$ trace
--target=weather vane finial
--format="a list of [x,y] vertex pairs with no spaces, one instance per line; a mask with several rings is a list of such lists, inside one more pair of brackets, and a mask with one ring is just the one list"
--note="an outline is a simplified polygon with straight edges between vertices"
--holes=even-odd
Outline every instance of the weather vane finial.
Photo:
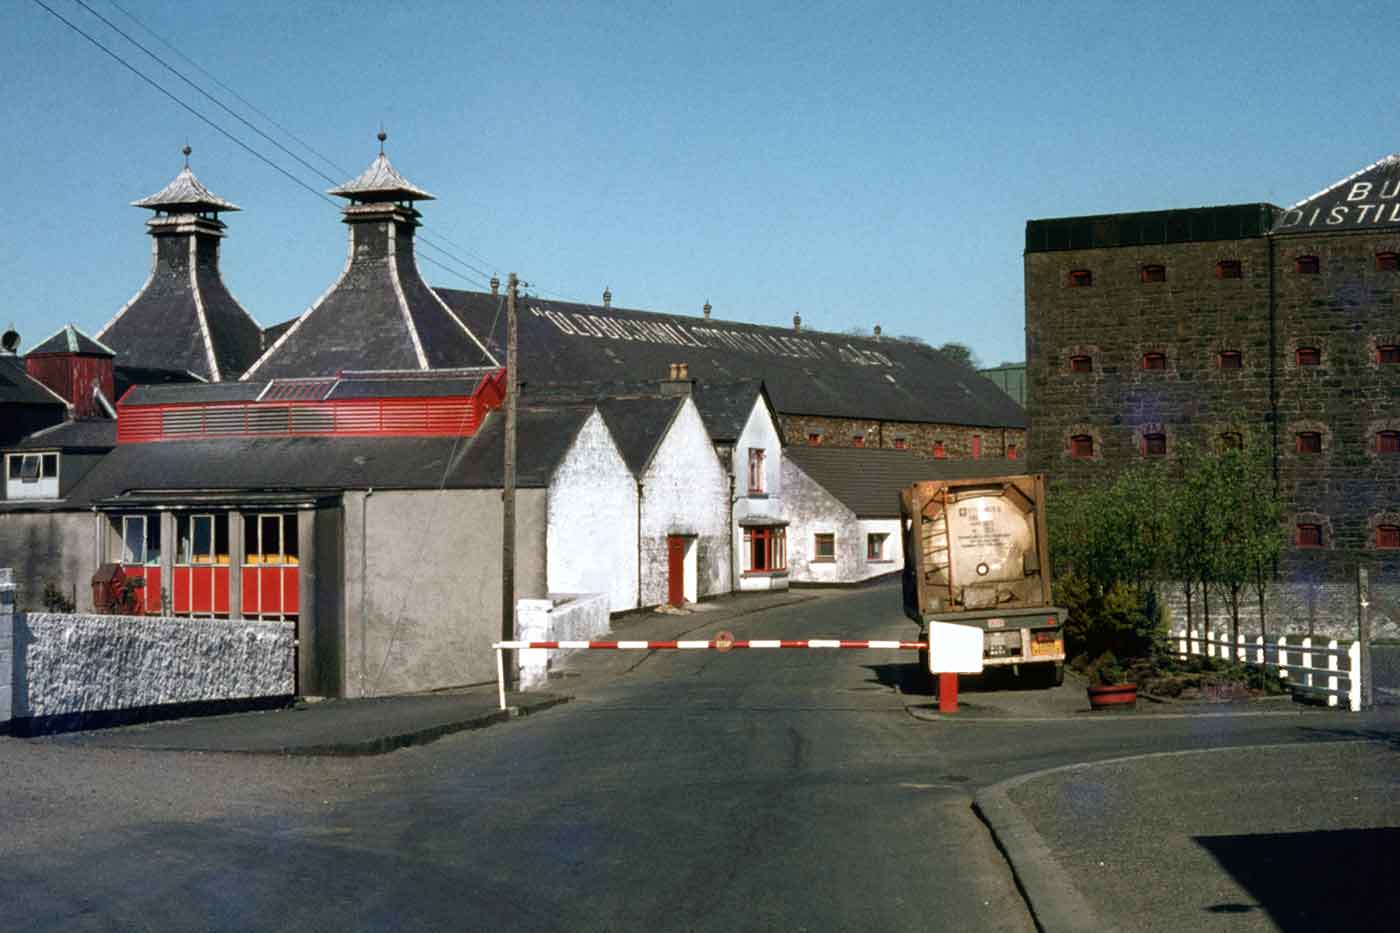
[[184,157],[184,167],[189,168],[189,157],[192,153],[192,149],[187,141],[185,145],[183,146],[181,151]]

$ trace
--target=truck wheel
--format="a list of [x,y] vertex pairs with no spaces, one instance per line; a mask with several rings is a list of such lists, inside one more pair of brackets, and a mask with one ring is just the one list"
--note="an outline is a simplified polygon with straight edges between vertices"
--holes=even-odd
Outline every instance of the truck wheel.
[[1055,687],[1062,686],[1064,681],[1064,667],[1063,663],[1055,663],[1048,679],[1050,686]]

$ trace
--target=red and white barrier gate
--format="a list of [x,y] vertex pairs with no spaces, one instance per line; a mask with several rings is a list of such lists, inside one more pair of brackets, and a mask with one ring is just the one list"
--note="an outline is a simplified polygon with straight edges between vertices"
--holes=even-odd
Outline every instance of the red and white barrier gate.
[[[503,654],[504,650],[557,649],[600,650],[715,650],[723,652],[740,649],[843,649],[921,651],[929,648],[928,641],[817,639],[787,640],[771,639],[736,639],[727,632],[721,632],[712,640],[643,641],[639,640],[595,641],[508,641],[495,643],[498,678],[498,696],[501,710],[507,709],[505,694],[505,675]],[[956,674],[940,673],[940,711],[956,712]],[[978,658],[977,670],[980,670],[981,634],[978,630],[977,648]]]

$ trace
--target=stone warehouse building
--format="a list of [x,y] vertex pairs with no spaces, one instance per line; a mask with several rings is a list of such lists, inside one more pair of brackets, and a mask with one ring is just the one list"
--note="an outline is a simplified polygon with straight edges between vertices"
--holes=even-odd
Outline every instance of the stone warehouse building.
[[1264,203],[1028,221],[1026,232],[1025,275],[1030,466],[1076,483],[1095,482],[1142,458],[1172,457],[1184,441],[1210,446],[1235,443],[1246,428],[1261,429],[1272,445],[1291,543],[1283,564],[1280,610],[1311,625],[1329,611],[1354,617],[1354,590],[1345,583],[1361,563],[1394,595],[1400,580],[1400,199],[1400,156],[1390,156],[1285,209]]

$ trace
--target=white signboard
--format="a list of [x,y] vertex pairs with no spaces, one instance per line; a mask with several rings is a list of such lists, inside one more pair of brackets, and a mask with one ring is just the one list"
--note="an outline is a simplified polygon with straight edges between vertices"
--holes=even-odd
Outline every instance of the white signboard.
[[931,673],[981,673],[983,669],[984,633],[982,628],[934,621],[930,623],[929,636],[929,665]]

